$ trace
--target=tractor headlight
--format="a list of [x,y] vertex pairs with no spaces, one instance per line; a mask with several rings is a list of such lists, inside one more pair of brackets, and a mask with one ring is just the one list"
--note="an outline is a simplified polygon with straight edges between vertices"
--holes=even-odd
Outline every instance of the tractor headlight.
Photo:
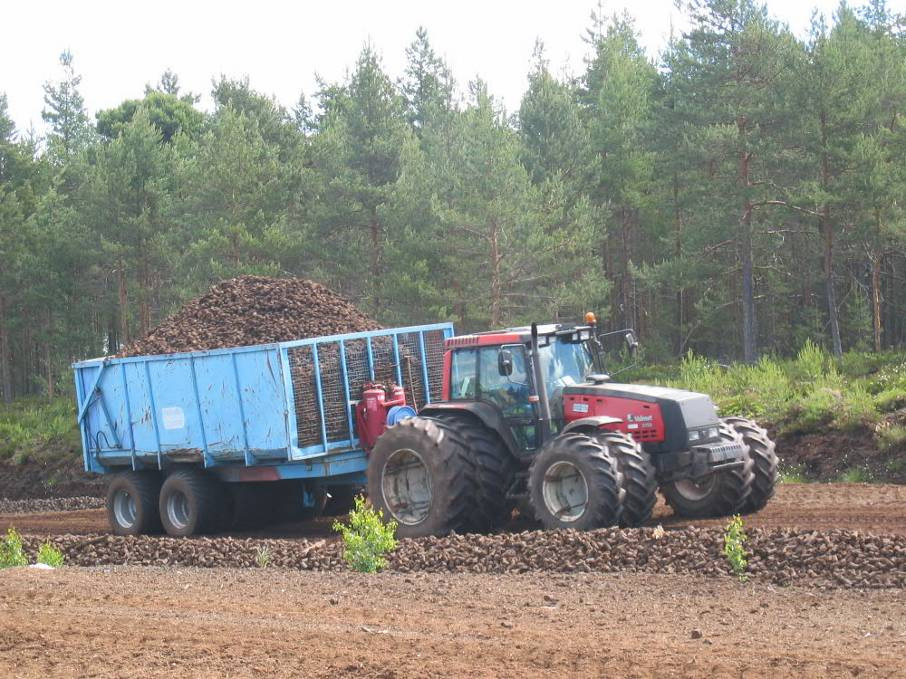
[[699,442],[706,442],[719,439],[719,429],[717,425],[698,429],[692,429],[688,430],[688,442],[691,444]]

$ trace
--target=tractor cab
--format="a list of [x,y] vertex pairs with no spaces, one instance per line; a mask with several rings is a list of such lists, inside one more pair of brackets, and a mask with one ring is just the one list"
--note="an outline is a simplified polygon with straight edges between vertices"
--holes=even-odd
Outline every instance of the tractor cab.
[[[467,403],[482,403],[498,410],[513,438],[516,449],[527,455],[563,428],[567,421],[564,397],[568,389],[582,385],[602,384],[610,379],[604,372],[600,340],[593,322],[582,325],[551,324],[522,327],[455,337],[447,341],[444,368],[443,401],[463,405]],[[617,331],[624,334],[632,352],[637,344],[631,331]]]

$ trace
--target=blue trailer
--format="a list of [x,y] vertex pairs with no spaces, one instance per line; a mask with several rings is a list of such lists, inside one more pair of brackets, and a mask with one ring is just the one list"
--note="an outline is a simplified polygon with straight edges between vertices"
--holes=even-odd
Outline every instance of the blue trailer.
[[113,475],[108,494],[108,514],[114,533],[135,534],[163,529],[177,536],[218,529],[231,516],[286,500],[289,506],[315,506],[328,486],[364,486],[368,457],[357,433],[355,407],[366,384],[374,382],[402,385],[409,404],[419,409],[441,398],[444,344],[453,334],[452,324],[444,323],[347,334],[218,350],[122,358],[102,358],[73,363],[85,470]]

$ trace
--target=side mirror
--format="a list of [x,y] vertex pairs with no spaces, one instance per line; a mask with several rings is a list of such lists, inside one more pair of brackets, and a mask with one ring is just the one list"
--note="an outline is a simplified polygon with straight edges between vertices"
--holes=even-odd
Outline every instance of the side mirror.
[[501,349],[498,354],[498,369],[499,375],[507,377],[511,375],[513,371],[513,360],[511,351],[506,349]]
[[633,331],[628,331],[624,337],[628,350],[631,356],[634,356],[638,350],[639,344],[635,335]]

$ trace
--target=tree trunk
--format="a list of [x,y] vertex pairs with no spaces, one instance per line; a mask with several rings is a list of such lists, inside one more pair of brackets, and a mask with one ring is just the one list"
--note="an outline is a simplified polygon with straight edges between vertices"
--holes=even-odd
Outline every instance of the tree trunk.
[[871,284],[873,319],[873,327],[874,349],[877,353],[881,351],[882,339],[881,298],[881,283],[882,255],[878,252],[874,252],[871,257]]
[[[675,239],[674,255],[677,260],[681,258],[683,250],[683,230],[682,215],[679,203],[679,183],[678,174],[674,173],[673,184],[674,217]],[[685,349],[684,330],[685,321],[684,306],[684,287],[680,284],[677,288],[675,297],[676,305],[676,319],[677,337],[676,344],[678,357],[683,355]]]
[[744,362],[753,363],[757,357],[757,338],[756,311],[754,297],[754,273],[752,245],[752,213],[754,209],[750,196],[751,185],[749,175],[749,166],[752,156],[747,145],[747,116],[738,114],[737,123],[739,146],[739,175],[738,180],[744,196],[743,213],[739,223],[738,252],[741,268],[742,336]]
[[382,229],[380,221],[375,213],[373,213],[369,227],[371,244],[370,263],[370,278],[369,285],[371,289],[368,297],[372,297],[374,308],[380,307],[380,297],[378,289],[380,278],[382,258]]
[[[833,227],[830,217],[830,209],[826,203],[821,210],[820,225],[824,243],[824,269],[826,298],[833,353],[838,358],[842,356],[842,344],[839,327],[839,321],[833,277]],[[827,192],[830,182],[830,173],[826,114],[822,113],[820,119],[822,151],[821,162],[821,170],[822,186]]]
[[757,337],[756,314],[754,296],[754,283],[751,222],[752,206],[747,200],[743,218],[741,222],[739,250],[741,269],[742,325],[743,357],[745,362],[752,363],[757,359]]
[[842,356],[842,344],[839,326],[839,321],[833,276],[833,230],[829,214],[829,208],[825,205],[820,220],[824,246],[824,269],[826,296],[833,354],[838,358]]
[[490,242],[491,250],[491,323],[492,327],[496,329],[501,323],[502,290],[501,281],[501,257],[499,249],[499,232],[496,222],[492,222]]
[[140,295],[139,308],[139,328],[140,336],[144,337],[150,332],[151,326],[150,301],[151,291],[149,264],[144,256],[141,261],[141,268],[139,274]]
[[11,353],[9,343],[9,337],[6,314],[6,301],[4,296],[0,293],[0,392],[3,402],[8,403],[12,401],[12,380],[10,358],[11,360]]
[[[129,324],[128,294],[125,270],[122,261],[117,270],[118,298],[119,308],[119,341],[123,346],[130,342]],[[119,347],[111,347],[111,351],[114,353],[118,352]]]

